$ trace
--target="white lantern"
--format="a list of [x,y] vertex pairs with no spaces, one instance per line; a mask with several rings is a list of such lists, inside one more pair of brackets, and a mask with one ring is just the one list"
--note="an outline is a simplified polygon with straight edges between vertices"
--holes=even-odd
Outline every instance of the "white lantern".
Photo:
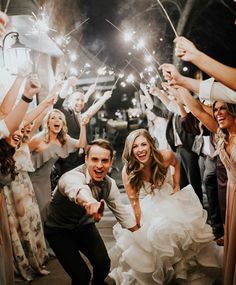
[[[23,44],[19,41],[19,34],[16,32],[11,32],[7,34],[6,34],[3,40],[3,62],[6,69],[13,75],[17,74],[20,70],[27,70],[27,72],[33,71],[32,70],[33,64],[30,58],[30,49],[28,48]],[[16,39],[15,40],[15,44],[11,44],[12,40],[10,42],[10,40],[6,42],[7,38],[11,35],[11,39]],[[6,45],[7,42],[7,47]]]

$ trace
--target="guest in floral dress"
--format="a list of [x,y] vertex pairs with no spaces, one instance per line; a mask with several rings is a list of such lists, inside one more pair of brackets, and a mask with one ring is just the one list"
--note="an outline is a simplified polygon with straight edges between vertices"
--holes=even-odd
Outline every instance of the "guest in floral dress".
[[[33,280],[36,275],[44,275],[50,273],[44,269],[44,264],[48,257],[41,219],[39,209],[32,184],[27,171],[34,171],[30,155],[29,147],[27,143],[22,143],[20,147],[16,151],[14,158],[16,162],[16,166],[17,174],[14,180],[9,185],[4,187],[4,194],[6,202],[11,238],[15,268],[17,273],[27,281]],[[33,126],[34,125],[27,125],[27,130]],[[12,140],[12,135],[7,140]]]

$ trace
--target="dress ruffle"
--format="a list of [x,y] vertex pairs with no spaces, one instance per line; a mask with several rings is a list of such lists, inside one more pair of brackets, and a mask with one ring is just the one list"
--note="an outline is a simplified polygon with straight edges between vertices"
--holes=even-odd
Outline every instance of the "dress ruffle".
[[49,147],[43,151],[41,152],[35,152],[35,151],[31,153],[31,158],[35,169],[37,169],[41,167],[41,166],[52,158],[59,158],[57,157],[66,158],[69,154],[69,153],[73,152],[77,150],[76,143],[77,145],[77,140],[70,137],[68,137],[66,142],[63,146],[59,146],[59,145],[54,143],[50,143]]
[[173,279],[181,284],[193,284],[210,285],[220,272],[222,249],[216,246],[213,241],[214,237],[210,226],[206,224],[207,214],[203,209],[192,187],[188,186],[171,196],[171,184],[165,183],[160,191],[148,195],[141,201],[142,217],[141,221],[142,227],[137,231],[133,233],[126,229],[122,229],[118,223],[114,227],[114,233],[116,244],[109,252],[112,262],[112,269],[110,276],[120,285],[137,285],[168,284]]

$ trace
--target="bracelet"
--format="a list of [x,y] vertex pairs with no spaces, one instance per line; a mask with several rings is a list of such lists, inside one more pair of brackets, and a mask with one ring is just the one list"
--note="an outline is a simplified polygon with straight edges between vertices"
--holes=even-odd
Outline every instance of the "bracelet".
[[23,94],[21,98],[21,99],[27,103],[30,103],[34,100],[27,97]]

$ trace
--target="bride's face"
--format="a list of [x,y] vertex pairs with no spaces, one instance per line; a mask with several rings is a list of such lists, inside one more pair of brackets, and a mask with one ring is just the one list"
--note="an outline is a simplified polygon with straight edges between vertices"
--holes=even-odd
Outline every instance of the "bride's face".
[[132,148],[133,154],[138,161],[144,164],[145,164],[149,161],[151,154],[151,149],[150,145],[147,140],[144,136],[140,135],[140,136],[136,138],[133,144]]

